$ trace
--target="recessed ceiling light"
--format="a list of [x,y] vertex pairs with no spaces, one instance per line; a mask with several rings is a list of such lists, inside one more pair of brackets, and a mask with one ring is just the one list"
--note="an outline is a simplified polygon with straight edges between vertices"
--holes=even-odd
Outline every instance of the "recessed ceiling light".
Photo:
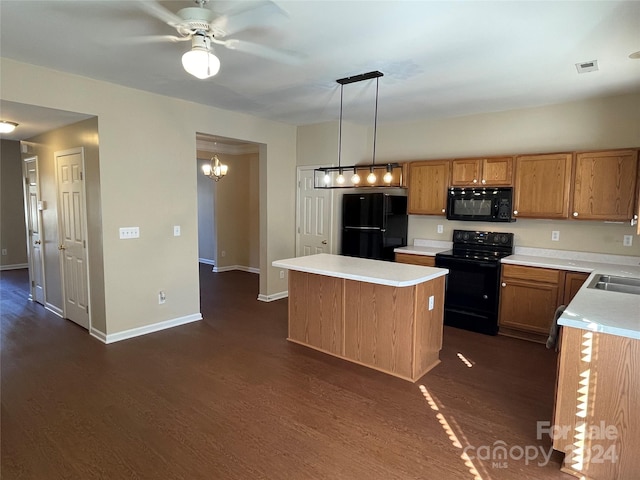
[[0,120],[0,133],[9,133],[13,132],[18,125],[18,123],[8,121]]
[[638,52],[631,53],[629,56],[630,59],[640,59],[640,51],[636,51]]
[[585,73],[595,71],[599,70],[598,69],[598,64],[597,60],[592,60],[592,61],[576,63],[575,65],[578,72],[579,73]]

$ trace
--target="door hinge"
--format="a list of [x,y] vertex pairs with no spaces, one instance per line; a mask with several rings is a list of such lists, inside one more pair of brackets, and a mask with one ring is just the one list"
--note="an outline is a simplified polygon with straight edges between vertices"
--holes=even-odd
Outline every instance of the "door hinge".
[[87,304],[86,308],[86,312],[89,313],[89,308]]
[[83,180],[83,173],[84,172],[80,171],[80,180]]
[[32,280],[31,283],[31,285],[34,289],[35,287],[35,281]]
[[297,233],[300,234],[301,232],[300,227],[297,228]]
[[83,248],[86,248],[86,240],[83,240]]

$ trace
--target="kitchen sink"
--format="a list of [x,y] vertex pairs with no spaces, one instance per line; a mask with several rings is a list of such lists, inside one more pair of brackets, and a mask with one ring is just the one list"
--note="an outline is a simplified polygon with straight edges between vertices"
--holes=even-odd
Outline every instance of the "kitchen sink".
[[610,275],[596,275],[587,288],[599,289],[600,290],[640,295],[640,278],[614,276]]

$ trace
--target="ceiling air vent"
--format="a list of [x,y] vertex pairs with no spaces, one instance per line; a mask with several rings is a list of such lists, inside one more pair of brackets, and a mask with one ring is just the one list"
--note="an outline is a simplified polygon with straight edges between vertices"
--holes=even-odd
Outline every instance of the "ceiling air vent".
[[598,69],[598,64],[597,60],[592,60],[592,61],[576,63],[575,65],[578,73],[580,74],[595,71],[599,70]]

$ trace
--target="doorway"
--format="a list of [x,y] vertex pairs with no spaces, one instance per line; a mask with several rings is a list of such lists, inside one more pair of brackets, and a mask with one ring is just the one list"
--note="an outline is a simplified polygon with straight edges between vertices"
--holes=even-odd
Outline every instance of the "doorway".
[[331,190],[314,188],[314,167],[298,168],[297,177],[298,182],[296,212],[296,257],[322,253],[332,253],[333,194]]
[[43,205],[41,201],[40,193],[38,169],[38,156],[31,156],[24,159],[24,170],[26,183],[25,194],[25,207],[27,230],[27,240],[28,250],[30,285],[30,299],[44,306],[46,297],[44,270],[44,262],[42,246],[43,235],[42,234],[42,211]]

